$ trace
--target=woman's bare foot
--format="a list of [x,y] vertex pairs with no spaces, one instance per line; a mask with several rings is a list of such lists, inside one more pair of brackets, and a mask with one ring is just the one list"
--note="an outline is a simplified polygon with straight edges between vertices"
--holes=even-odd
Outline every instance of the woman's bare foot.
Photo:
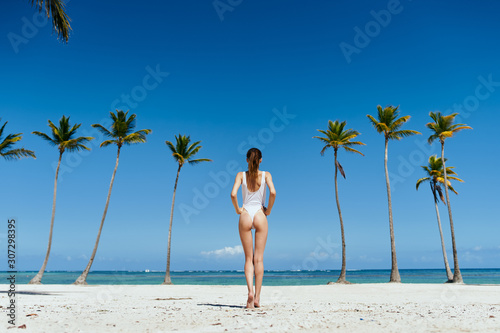
[[253,293],[249,293],[248,296],[246,308],[254,308],[254,297]]
[[258,308],[260,307],[260,299],[256,297],[255,296],[254,305],[257,309]]

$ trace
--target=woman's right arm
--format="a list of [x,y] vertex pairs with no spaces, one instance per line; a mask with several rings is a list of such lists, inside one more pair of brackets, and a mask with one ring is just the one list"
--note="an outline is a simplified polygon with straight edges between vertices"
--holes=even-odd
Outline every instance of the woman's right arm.
[[237,199],[237,193],[239,188],[242,183],[242,172],[239,172],[236,176],[232,191],[231,192],[231,198],[232,202],[237,214],[241,214],[242,212],[242,208],[239,207]]

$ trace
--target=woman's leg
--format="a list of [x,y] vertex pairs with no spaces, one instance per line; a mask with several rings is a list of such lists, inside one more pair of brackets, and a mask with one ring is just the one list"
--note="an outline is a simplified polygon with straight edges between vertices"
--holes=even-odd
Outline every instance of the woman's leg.
[[254,277],[253,256],[253,241],[251,229],[252,225],[252,221],[248,212],[244,211],[244,212],[240,214],[239,223],[239,232],[245,256],[245,264],[244,269],[248,290],[247,308],[253,308],[254,306],[253,275]]
[[264,271],[263,260],[264,251],[267,239],[268,231],[268,224],[266,215],[262,211],[258,211],[254,216],[255,236],[255,248],[253,260],[255,272],[255,292],[254,305],[259,308],[260,304],[260,294],[261,290]]

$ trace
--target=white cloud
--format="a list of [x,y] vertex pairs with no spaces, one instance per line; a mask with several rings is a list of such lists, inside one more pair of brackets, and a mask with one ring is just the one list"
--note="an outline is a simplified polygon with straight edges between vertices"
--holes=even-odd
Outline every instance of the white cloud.
[[235,256],[244,253],[243,248],[241,245],[237,245],[239,246],[229,247],[225,247],[222,249],[215,250],[211,251],[203,251],[202,250],[201,255],[209,257],[217,257],[215,258],[226,257]]

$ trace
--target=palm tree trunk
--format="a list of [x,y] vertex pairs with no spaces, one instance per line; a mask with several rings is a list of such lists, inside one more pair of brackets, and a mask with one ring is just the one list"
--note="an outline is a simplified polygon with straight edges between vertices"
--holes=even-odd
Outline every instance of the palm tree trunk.
[[438,203],[436,199],[436,192],[435,188],[436,184],[434,184],[433,192],[435,200],[434,200],[439,230],[443,254],[445,267],[448,281],[446,282],[452,282],[453,279],[453,275],[449,266],[445,246],[442,229],[439,211],[438,207]]
[[391,257],[392,265],[391,269],[390,282],[401,282],[401,280],[397,264],[395,241],[394,230],[393,226],[392,205],[390,185],[388,171],[388,138],[385,138],[385,154],[384,161],[386,182],[388,199],[389,220],[390,228],[391,252]]
[[57,187],[58,175],[63,152],[60,152],[57,168],[56,169],[54,185],[53,201],[52,210],[51,223],[50,228],[48,245],[46,255],[43,263],[41,268],[37,274],[30,280],[29,284],[41,284],[41,280],[47,265],[50,253],[53,232],[54,218],[55,220],[56,201]]
[[179,175],[182,166],[180,163],[179,165],[175,182],[173,196],[171,208],[170,220],[169,231],[168,241],[167,262],[166,273],[163,284],[165,285],[169,285],[174,284],[171,282],[170,271],[170,266],[171,244],[171,240],[172,228],[173,216],[175,200],[176,191]]
[[85,269],[82,273],[73,284],[80,285],[85,285],[87,284],[86,280],[95,257],[101,233],[106,216],[109,204],[111,194],[117,168],[118,167],[120,151],[121,147],[118,148],[115,167],[112,176],[110,184],[106,203],[101,222],[96,241],[93,251],[88,264]]
[[349,283],[346,279],[346,256],[345,247],[346,249],[345,241],[343,221],[341,211],[338,195],[338,187],[337,176],[338,172],[337,163],[337,150],[336,148],[334,153],[335,159],[335,191],[336,201],[339,217],[341,230],[342,244],[342,266],[340,275],[337,281],[337,283],[342,283],[344,284]]
[[452,242],[454,262],[454,270],[453,283],[463,283],[462,275],[459,268],[457,251],[455,239],[454,228],[451,207],[449,197],[448,185],[446,169],[444,155],[444,141],[441,141],[441,156],[443,167],[444,181],[448,212],[449,216],[450,226],[452,238]]

